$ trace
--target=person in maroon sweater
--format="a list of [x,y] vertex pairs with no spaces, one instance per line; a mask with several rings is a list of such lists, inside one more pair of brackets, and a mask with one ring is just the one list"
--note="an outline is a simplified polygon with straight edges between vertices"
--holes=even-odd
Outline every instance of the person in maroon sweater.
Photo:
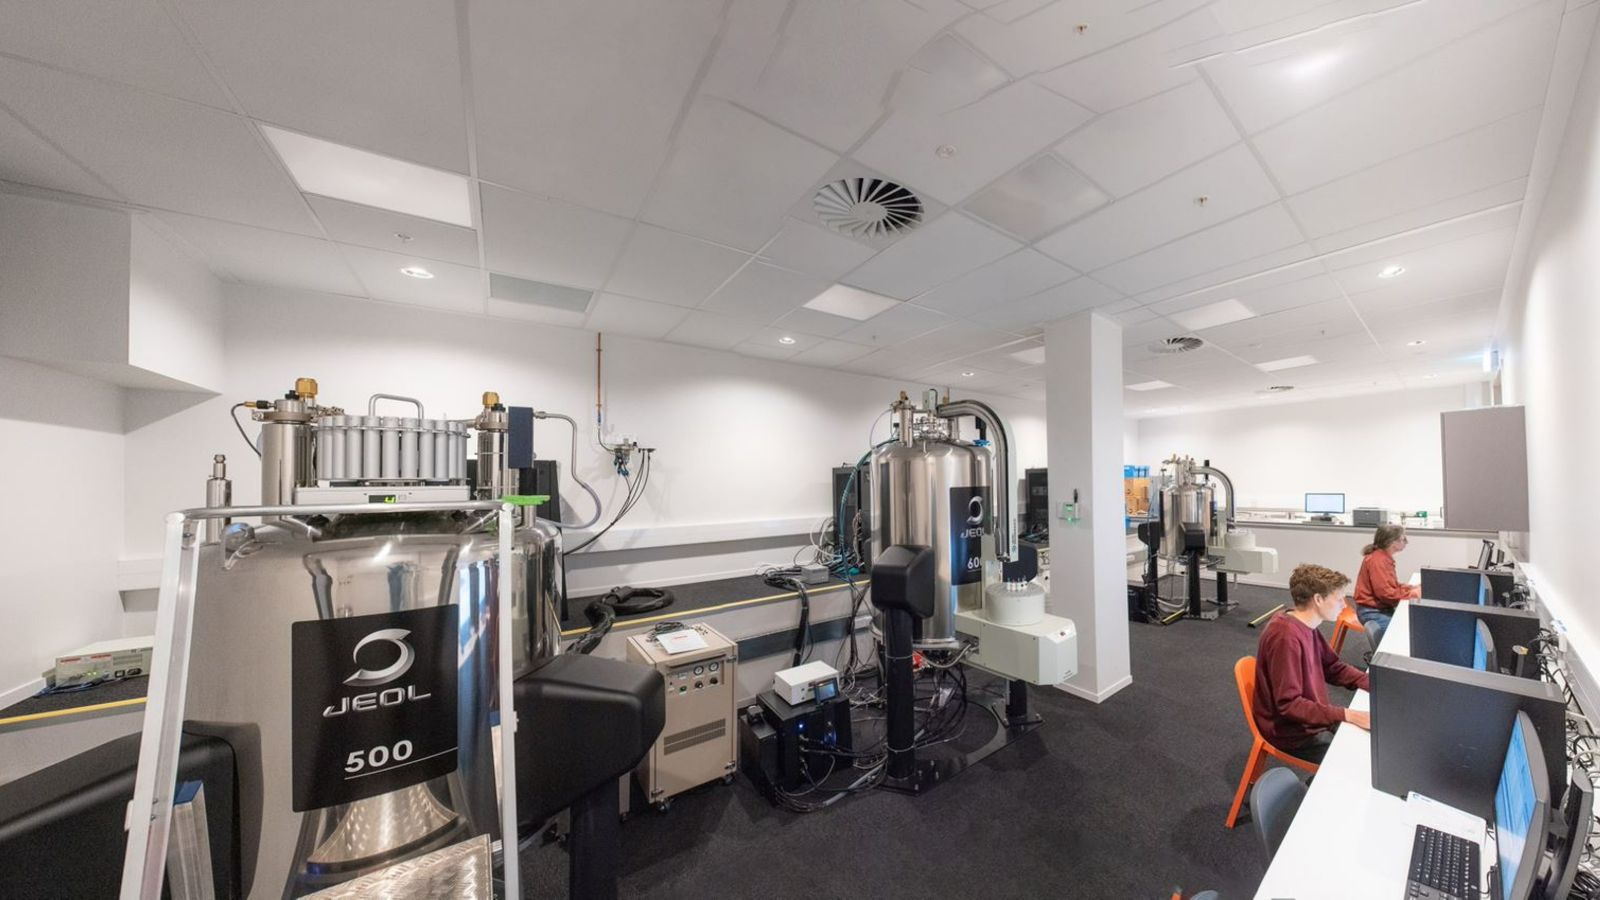
[[1293,608],[1273,618],[1259,638],[1253,716],[1262,737],[1277,748],[1309,762],[1321,763],[1337,726],[1344,721],[1366,730],[1371,726],[1368,713],[1331,705],[1326,687],[1330,683],[1353,689],[1369,689],[1368,675],[1341,661],[1318,630],[1320,624],[1335,622],[1345,604],[1346,575],[1317,565],[1301,564],[1291,574],[1290,587]]

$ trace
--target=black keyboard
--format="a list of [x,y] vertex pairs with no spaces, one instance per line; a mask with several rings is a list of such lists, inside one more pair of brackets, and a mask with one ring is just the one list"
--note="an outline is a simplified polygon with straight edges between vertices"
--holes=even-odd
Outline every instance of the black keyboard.
[[1419,824],[1416,829],[1406,895],[1407,900],[1475,900],[1479,895],[1479,845],[1470,841]]

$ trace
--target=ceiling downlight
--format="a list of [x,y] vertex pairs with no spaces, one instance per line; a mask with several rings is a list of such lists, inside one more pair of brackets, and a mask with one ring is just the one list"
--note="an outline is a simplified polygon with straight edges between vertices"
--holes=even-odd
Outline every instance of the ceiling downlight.
[[825,225],[845,235],[860,238],[877,238],[898,236],[915,228],[924,221],[925,208],[921,199],[908,188],[891,181],[874,177],[847,177],[825,185],[815,193],[812,204],[814,212]]

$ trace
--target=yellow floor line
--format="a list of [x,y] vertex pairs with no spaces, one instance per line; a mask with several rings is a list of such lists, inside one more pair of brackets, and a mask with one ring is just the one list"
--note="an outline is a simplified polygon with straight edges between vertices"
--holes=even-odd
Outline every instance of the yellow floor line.
[[142,697],[91,705],[24,715],[0,719],[0,727],[66,716],[83,714],[137,705],[145,704],[147,699]]

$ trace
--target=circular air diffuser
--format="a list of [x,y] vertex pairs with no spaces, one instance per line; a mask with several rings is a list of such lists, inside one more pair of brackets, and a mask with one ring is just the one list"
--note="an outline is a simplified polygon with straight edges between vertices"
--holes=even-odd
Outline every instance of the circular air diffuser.
[[852,177],[839,180],[819,189],[813,199],[813,208],[821,222],[837,231],[853,237],[884,237],[897,235],[915,228],[923,220],[924,208],[922,200],[904,186],[882,179],[870,177]]
[[1179,336],[1154,342],[1148,345],[1148,349],[1153,353],[1167,355],[1182,353],[1196,350],[1204,345],[1204,341],[1198,337],[1190,336]]

